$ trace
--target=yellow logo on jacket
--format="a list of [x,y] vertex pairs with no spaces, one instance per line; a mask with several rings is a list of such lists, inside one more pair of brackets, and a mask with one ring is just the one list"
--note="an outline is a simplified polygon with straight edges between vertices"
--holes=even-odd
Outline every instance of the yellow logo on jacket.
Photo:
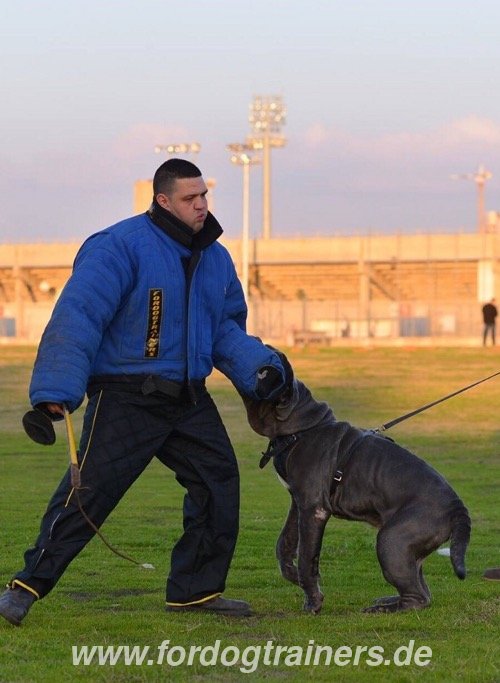
[[145,346],[145,358],[157,358],[159,354],[161,323],[163,304],[163,289],[149,289],[148,323],[147,334]]

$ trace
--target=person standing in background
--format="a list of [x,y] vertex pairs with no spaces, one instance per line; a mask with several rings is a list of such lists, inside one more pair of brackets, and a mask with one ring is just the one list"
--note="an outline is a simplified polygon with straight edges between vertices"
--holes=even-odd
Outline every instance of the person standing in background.
[[496,320],[498,313],[494,297],[490,302],[485,304],[482,309],[484,327],[483,330],[483,346],[486,346],[488,336],[491,336],[492,344],[494,346],[496,342]]

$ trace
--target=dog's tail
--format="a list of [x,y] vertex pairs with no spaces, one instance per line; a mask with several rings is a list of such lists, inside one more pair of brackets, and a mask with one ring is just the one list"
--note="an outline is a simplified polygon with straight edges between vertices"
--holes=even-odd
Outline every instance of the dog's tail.
[[467,510],[461,501],[457,500],[452,512],[450,553],[451,562],[455,573],[458,578],[462,580],[466,578],[465,557],[466,550],[469,542],[471,530],[471,521]]

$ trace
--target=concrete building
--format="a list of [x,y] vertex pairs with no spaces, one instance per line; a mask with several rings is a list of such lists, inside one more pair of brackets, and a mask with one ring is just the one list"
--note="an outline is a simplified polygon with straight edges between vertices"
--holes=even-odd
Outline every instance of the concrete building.
[[[454,234],[378,235],[366,236],[251,240],[249,251],[249,329],[263,338],[289,344],[320,343],[352,343],[362,340],[380,341],[417,339],[424,343],[479,343],[481,331],[481,305],[495,296],[500,301],[500,233],[491,232],[483,234],[459,233]],[[55,302],[70,273],[79,243],[54,244],[0,244],[0,342],[37,343],[49,318]],[[224,240],[241,276],[243,251],[241,240]]]

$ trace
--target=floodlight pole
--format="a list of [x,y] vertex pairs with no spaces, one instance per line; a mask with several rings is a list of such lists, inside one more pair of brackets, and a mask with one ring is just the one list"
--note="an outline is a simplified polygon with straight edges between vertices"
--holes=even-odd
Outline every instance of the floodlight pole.
[[264,133],[263,140],[263,204],[262,209],[263,213],[262,224],[262,235],[264,239],[270,238],[271,234],[271,160],[269,131],[266,129]]
[[255,96],[250,107],[249,121],[252,129],[252,135],[247,138],[247,145],[252,149],[263,150],[263,191],[262,214],[262,236],[265,240],[271,237],[271,147],[284,147],[287,139],[280,134],[281,126],[285,123],[286,109],[280,96]]
[[245,144],[234,143],[227,145],[226,149],[232,153],[230,160],[234,164],[242,166],[243,176],[242,217],[242,238],[241,261],[241,281],[245,299],[247,302],[249,290],[249,243],[250,223],[249,219],[250,207],[250,166],[260,163],[260,158],[251,154],[251,147]]
[[492,178],[493,174],[482,165],[480,165],[476,173],[462,174],[454,174],[450,177],[455,180],[458,179],[472,180],[475,182],[477,190],[477,229],[478,233],[483,234],[487,232],[485,204],[485,188],[486,182]]
[[478,232],[483,233],[487,232],[485,203],[485,187],[486,181],[493,175],[488,172],[479,172],[475,177],[477,192],[477,210]]
[[249,281],[249,189],[250,163],[246,161],[242,164],[243,178],[243,186],[242,209],[243,213],[242,218],[242,274],[243,290],[245,301],[248,299]]

